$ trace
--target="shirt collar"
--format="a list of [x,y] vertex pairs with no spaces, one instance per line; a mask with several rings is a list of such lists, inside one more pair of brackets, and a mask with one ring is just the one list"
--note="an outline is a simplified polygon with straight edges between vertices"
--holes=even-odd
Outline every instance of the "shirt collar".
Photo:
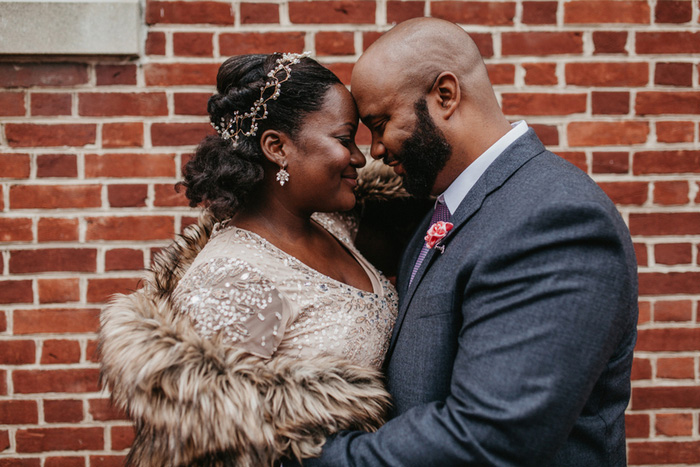
[[528,127],[525,121],[522,120],[515,123],[511,124],[511,130],[503,136],[483,153],[462,172],[450,185],[440,197],[443,199],[451,214],[453,214],[471,189],[487,169],[500,154],[511,144],[518,138],[526,133]]

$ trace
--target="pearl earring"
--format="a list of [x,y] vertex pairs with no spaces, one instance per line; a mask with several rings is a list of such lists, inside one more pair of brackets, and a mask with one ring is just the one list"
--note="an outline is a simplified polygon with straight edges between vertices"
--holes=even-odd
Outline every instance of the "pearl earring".
[[289,174],[286,170],[285,167],[280,167],[280,169],[276,175],[276,179],[280,184],[282,187],[289,179]]

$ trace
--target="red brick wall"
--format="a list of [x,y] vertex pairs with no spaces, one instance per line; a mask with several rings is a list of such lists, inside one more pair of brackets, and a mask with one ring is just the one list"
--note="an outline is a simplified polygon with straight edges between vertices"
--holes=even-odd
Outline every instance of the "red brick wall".
[[[219,65],[229,54],[309,50],[348,82],[353,63],[362,50],[394,22],[427,14],[456,21],[473,34],[489,66],[490,75],[507,115],[514,120],[525,118],[550,148],[592,175],[618,205],[633,234],[640,267],[640,321],[631,406],[628,415],[629,461],[631,465],[700,464],[700,331],[698,303],[700,296],[700,30],[698,1],[313,1],[266,1],[260,3],[204,1],[150,1],[146,2],[144,52],[139,58],[77,57],[46,61],[42,57],[0,58],[0,354],[0,466],[119,466],[133,436],[125,417],[109,407],[107,394],[99,390],[95,338],[100,307],[111,293],[137,289],[140,270],[148,265],[153,252],[196,216],[172,189],[181,166],[203,135],[211,131],[204,110]],[[358,138],[363,145],[370,141],[365,129]]]

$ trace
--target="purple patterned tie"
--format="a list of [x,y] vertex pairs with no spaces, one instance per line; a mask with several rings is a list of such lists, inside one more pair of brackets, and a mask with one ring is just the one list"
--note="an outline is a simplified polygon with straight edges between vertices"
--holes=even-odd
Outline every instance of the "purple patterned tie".
[[[430,226],[440,221],[447,222],[450,217],[450,212],[446,205],[442,196],[440,196],[437,201],[436,206],[429,225]],[[428,249],[425,243],[424,243],[411,274],[409,285],[411,284],[420,266],[428,253]]]

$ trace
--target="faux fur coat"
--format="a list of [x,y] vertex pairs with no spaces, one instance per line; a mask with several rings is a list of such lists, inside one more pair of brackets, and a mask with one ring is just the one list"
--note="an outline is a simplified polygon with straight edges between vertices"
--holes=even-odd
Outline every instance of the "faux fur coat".
[[[133,294],[116,296],[101,314],[100,347],[103,383],[109,386],[114,404],[125,410],[135,424],[136,436],[127,460],[129,466],[270,466],[283,457],[299,459],[318,455],[327,435],[346,429],[375,430],[382,422],[390,402],[379,373],[337,357],[325,356],[303,359],[276,354],[267,361],[218,342],[200,337],[187,318],[173,309],[170,299],[174,288],[197,254],[207,242],[216,219],[205,213],[167,248],[158,255],[150,272],[144,279],[142,288]],[[388,179],[375,168],[364,171],[358,188],[364,201],[406,197],[394,179]]]

